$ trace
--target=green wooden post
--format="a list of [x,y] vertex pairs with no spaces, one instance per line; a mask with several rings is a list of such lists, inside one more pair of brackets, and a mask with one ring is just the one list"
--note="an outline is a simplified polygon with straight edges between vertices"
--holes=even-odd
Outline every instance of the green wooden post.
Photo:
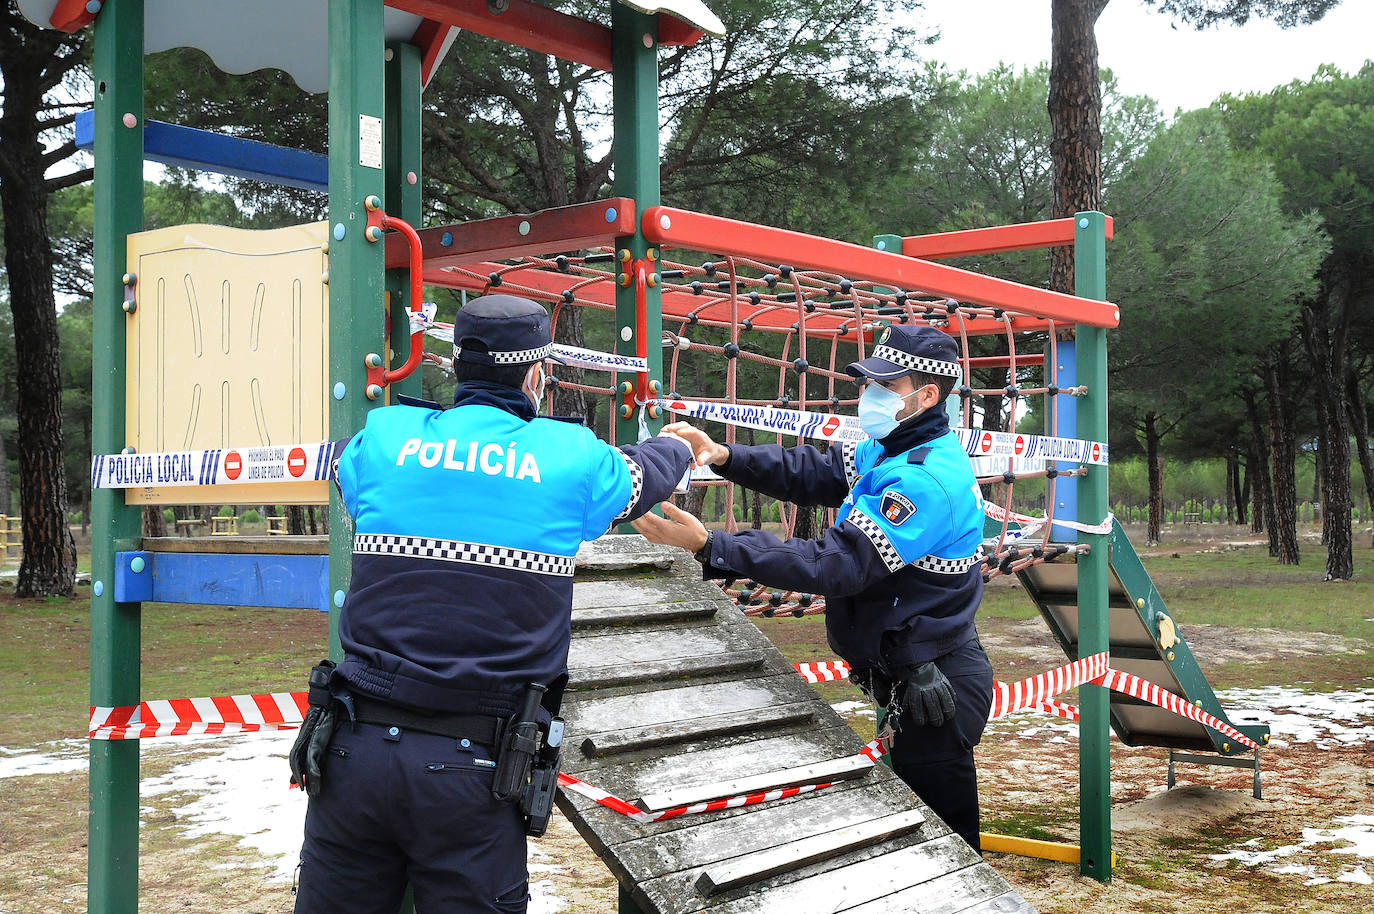
[[[384,208],[388,214],[401,218],[418,229],[422,222],[421,162],[421,51],[414,44],[398,43],[386,47],[385,122],[385,181]],[[406,310],[410,309],[409,270],[387,270],[386,289],[390,296],[393,366],[404,362],[409,352]],[[396,394],[422,397],[421,367],[410,376],[389,386],[393,403]]]
[[[93,377],[92,448],[94,454],[118,453],[125,447],[126,321],[122,278],[126,270],[126,236],[143,229],[143,82],[144,0],[115,0],[106,4],[95,24],[94,46],[95,112]],[[97,706],[126,706],[140,702],[141,604],[114,602],[115,552],[140,548],[142,509],[126,505],[122,489],[96,489],[92,494],[92,584],[90,660],[90,703]],[[139,741],[94,740],[90,742],[89,769],[88,911],[98,914],[134,914],[138,907],[138,811]],[[131,114],[133,127],[123,122]]]
[[[1111,880],[1110,746],[1109,691],[1101,686],[1089,686],[1080,689],[1080,872],[1105,883]],[[1109,650],[1108,607],[1108,536],[1079,533],[1078,542],[1092,546],[1090,555],[1078,557],[1079,658]],[[1107,442],[1107,398],[1106,330],[1079,324],[1076,329],[1076,382],[1087,387],[1087,395],[1076,400],[1078,438]],[[1075,215],[1075,292],[1079,297],[1106,300],[1106,249],[1105,214],[1084,211]],[[1108,513],[1108,476],[1105,468],[1093,467],[1087,476],[1077,479],[1077,521],[1097,525]]]
[[[383,0],[329,0],[329,279],[330,323],[329,346],[329,435],[336,440],[353,433],[363,426],[369,408],[382,403],[365,398],[365,353],[379,350],[383,333],[384,273],[383,245],[365,240],[366,196],[382,194],[384,186],[383,156],[384,72]],[[329,575],[333,604],[330,614],[330,654],[337,660],[341,655],[337,632],[338,608],[350,584],[353,525],[335,489],[331,486]]]
[[[610,3],[612,28],[614,194],[634,199],[637,215],[660,202],[660,174],[658,113],[657,20],[614,0]],[[635,286],[617,286],[615,352],[638,355],[638,318]],[[662,322],[660,286],[646,288],[645,348],[651,380],[662,377]],[[639,415],[622,418],[620,395],[613,400],[615,439],[620,443],[636,442],[639,432]],[[616,251],[629,250],[633,259],[644,258],[650,248],[639,224],[632,235],[616,238]],[[618,914],[642,914],[623,883],[618,894]],[[661,427],[661,420],[649,421],[651,433]],[[627,524],[622,531],[632,532]]]
[[[614,194],[635,199],[637,214],[660,202],[657,46],[657,19],[637,12],[619,2],[611,2],[614,122],[613,126]],[[617,286],[616,303],[616,353],[637,355],[639,343],[635,286]],[[662,334],[661,289],[656,285],[647,289],[644,340],[651,380],[662,378]],[[618,443],[633,443],[639,434],[639,416],[621,417],[621,399],[618,395],[615,401],[615,436]],[[616,238],[617,251],[628,249],[634,259],[644,258],[649,246],[638,224],[633,235]],[[657,432],[662,420],[649,422],[650,432]]]

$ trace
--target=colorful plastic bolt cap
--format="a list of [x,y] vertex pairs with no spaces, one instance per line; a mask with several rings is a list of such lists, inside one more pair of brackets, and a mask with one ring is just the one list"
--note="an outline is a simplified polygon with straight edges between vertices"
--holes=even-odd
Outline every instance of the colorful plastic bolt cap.
[[343,223],[336,223],[333,229],[333,236],[336,241],[341,241],[345,238],[346,232],[346,228]]
[[131,272],[123,274],[122,279],[122,284],[126,286],[134,286],[137,282],[137,275]]
[[130,570],[136,574],[143,572],[146,566],[144,558],[140,556],[135,556],[130,562]]
[[605,221],[608,223],[612,223],[617,219],[618,215],[617,210],[613,207],[608,207],[605,212]]
[[451,246],[453,243],[453,235],[449,232],[444,232],[441,237],[441,245],[445,247]]
[[407,183],[413,185],[418,182],[418,178],[417,173],[413,171],[409,171],[406,177]]
[[129,314],[133,314],[137,309],[137,301],[129,299],[122,302],[122,310]]
[[370,368],[379,368],[382,364],[382,360],[380,355],[376,353],[368,353],[365,357],[365,365]]
[[102,595],[104,590],[103,581],[96,580],[93,586],[93,594],[98,597]]
[[346,385],[342,382],[337,382],[333,388],[333,395],[336,400],[341,400],[345,397],[346,391]]
[[378,226],[368,226],[365,230],[365,236],[368,241],[375,243],[380,241],[383,235],[382,229]]
[[342,607],[345,599],[345,593],[341,590],[336,590],[333,595],[333,602],[336,607]]
[[382,204],[379,196],[375,195],[368,195],[365,199],[364,203],[367,210],[374,211],[381,209]]
[[374,384],[368,384],[364,392],[369,400],[376,400],[380,398],[382,394],[382,389],[380,385]]
[[137,116],[130,112],[123,114],[122,121],[125,127],[131,129],[137,126],[138,121]]

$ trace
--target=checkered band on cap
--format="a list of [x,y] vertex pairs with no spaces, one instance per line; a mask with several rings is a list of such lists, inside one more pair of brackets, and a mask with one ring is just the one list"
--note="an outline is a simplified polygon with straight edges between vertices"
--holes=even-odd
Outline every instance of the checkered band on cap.
[[630,498],[624,510],[612,521],[609,529],[613,529],[617,525],[625,521],[638,503],[642,495],[644,480],[643,470],[636,461],[617,448],[616,453],[625,463],[630,475],[631,485],[631,491]]
[[914,567],[935,573],[951,575],[963,574],[973,567],[980,564],[984,561],[984,554],[981,548],[973,556],[956,559],[948,559],[927,555],[912,563]]
[[889,538],[881,526],[861,511],[853,509],[846,519],[860,530],[871,542],[889,571],[895,573],[907,564]]
[[378,534],[355,534],[354,555],[393,555],[460,563],[492,566],[555,576],[570,577],[575,573],[576,558],[519,549],[444,539]]
[[883,359],[900,365],[914,371],[943,376],[960,377],[962,373],[959,363],[916,356],[881,343],[872,350],[871,357]]
[[[553,343],[538,348],[504,352],[498,351],[479,353],[490,358],[492,364],[525,364],[540,361],[550,357],[553,353]],[[454,359],[462,362],[461,355],[462,350],[460,346],[454,345]]]

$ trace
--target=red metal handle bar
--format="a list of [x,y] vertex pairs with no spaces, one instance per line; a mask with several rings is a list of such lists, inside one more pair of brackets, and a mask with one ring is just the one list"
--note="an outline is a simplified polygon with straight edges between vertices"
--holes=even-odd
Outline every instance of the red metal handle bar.
[[[381,212],[380,223],[383,229],[393,228],[406,238],[410,248],[410,312],[421,313],[423,309],[423,258],[421,241],[415,229],[402,219],[391,217]],[[406,361],[399,369],[383,371],[381,382],[384,386],[407,377],[419,366],[423,349],[423,331],[417,331],[410,334],[410,352]],[[395,336],[394,326],[391,335]]]

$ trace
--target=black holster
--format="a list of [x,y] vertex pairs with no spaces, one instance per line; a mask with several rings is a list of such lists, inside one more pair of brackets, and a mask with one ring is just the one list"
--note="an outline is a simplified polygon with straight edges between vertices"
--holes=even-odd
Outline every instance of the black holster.
[[526,820],[526,833],[537,838],[545,833],[551,816],[558,778],[563,737],[563,720],[554,716],[546,727],[538,721],[538,712],[547,690],[542,684],[531,684],[527,688],[522,708],[508,723],[497,755],[492,794],[496,799],[518,805]]

